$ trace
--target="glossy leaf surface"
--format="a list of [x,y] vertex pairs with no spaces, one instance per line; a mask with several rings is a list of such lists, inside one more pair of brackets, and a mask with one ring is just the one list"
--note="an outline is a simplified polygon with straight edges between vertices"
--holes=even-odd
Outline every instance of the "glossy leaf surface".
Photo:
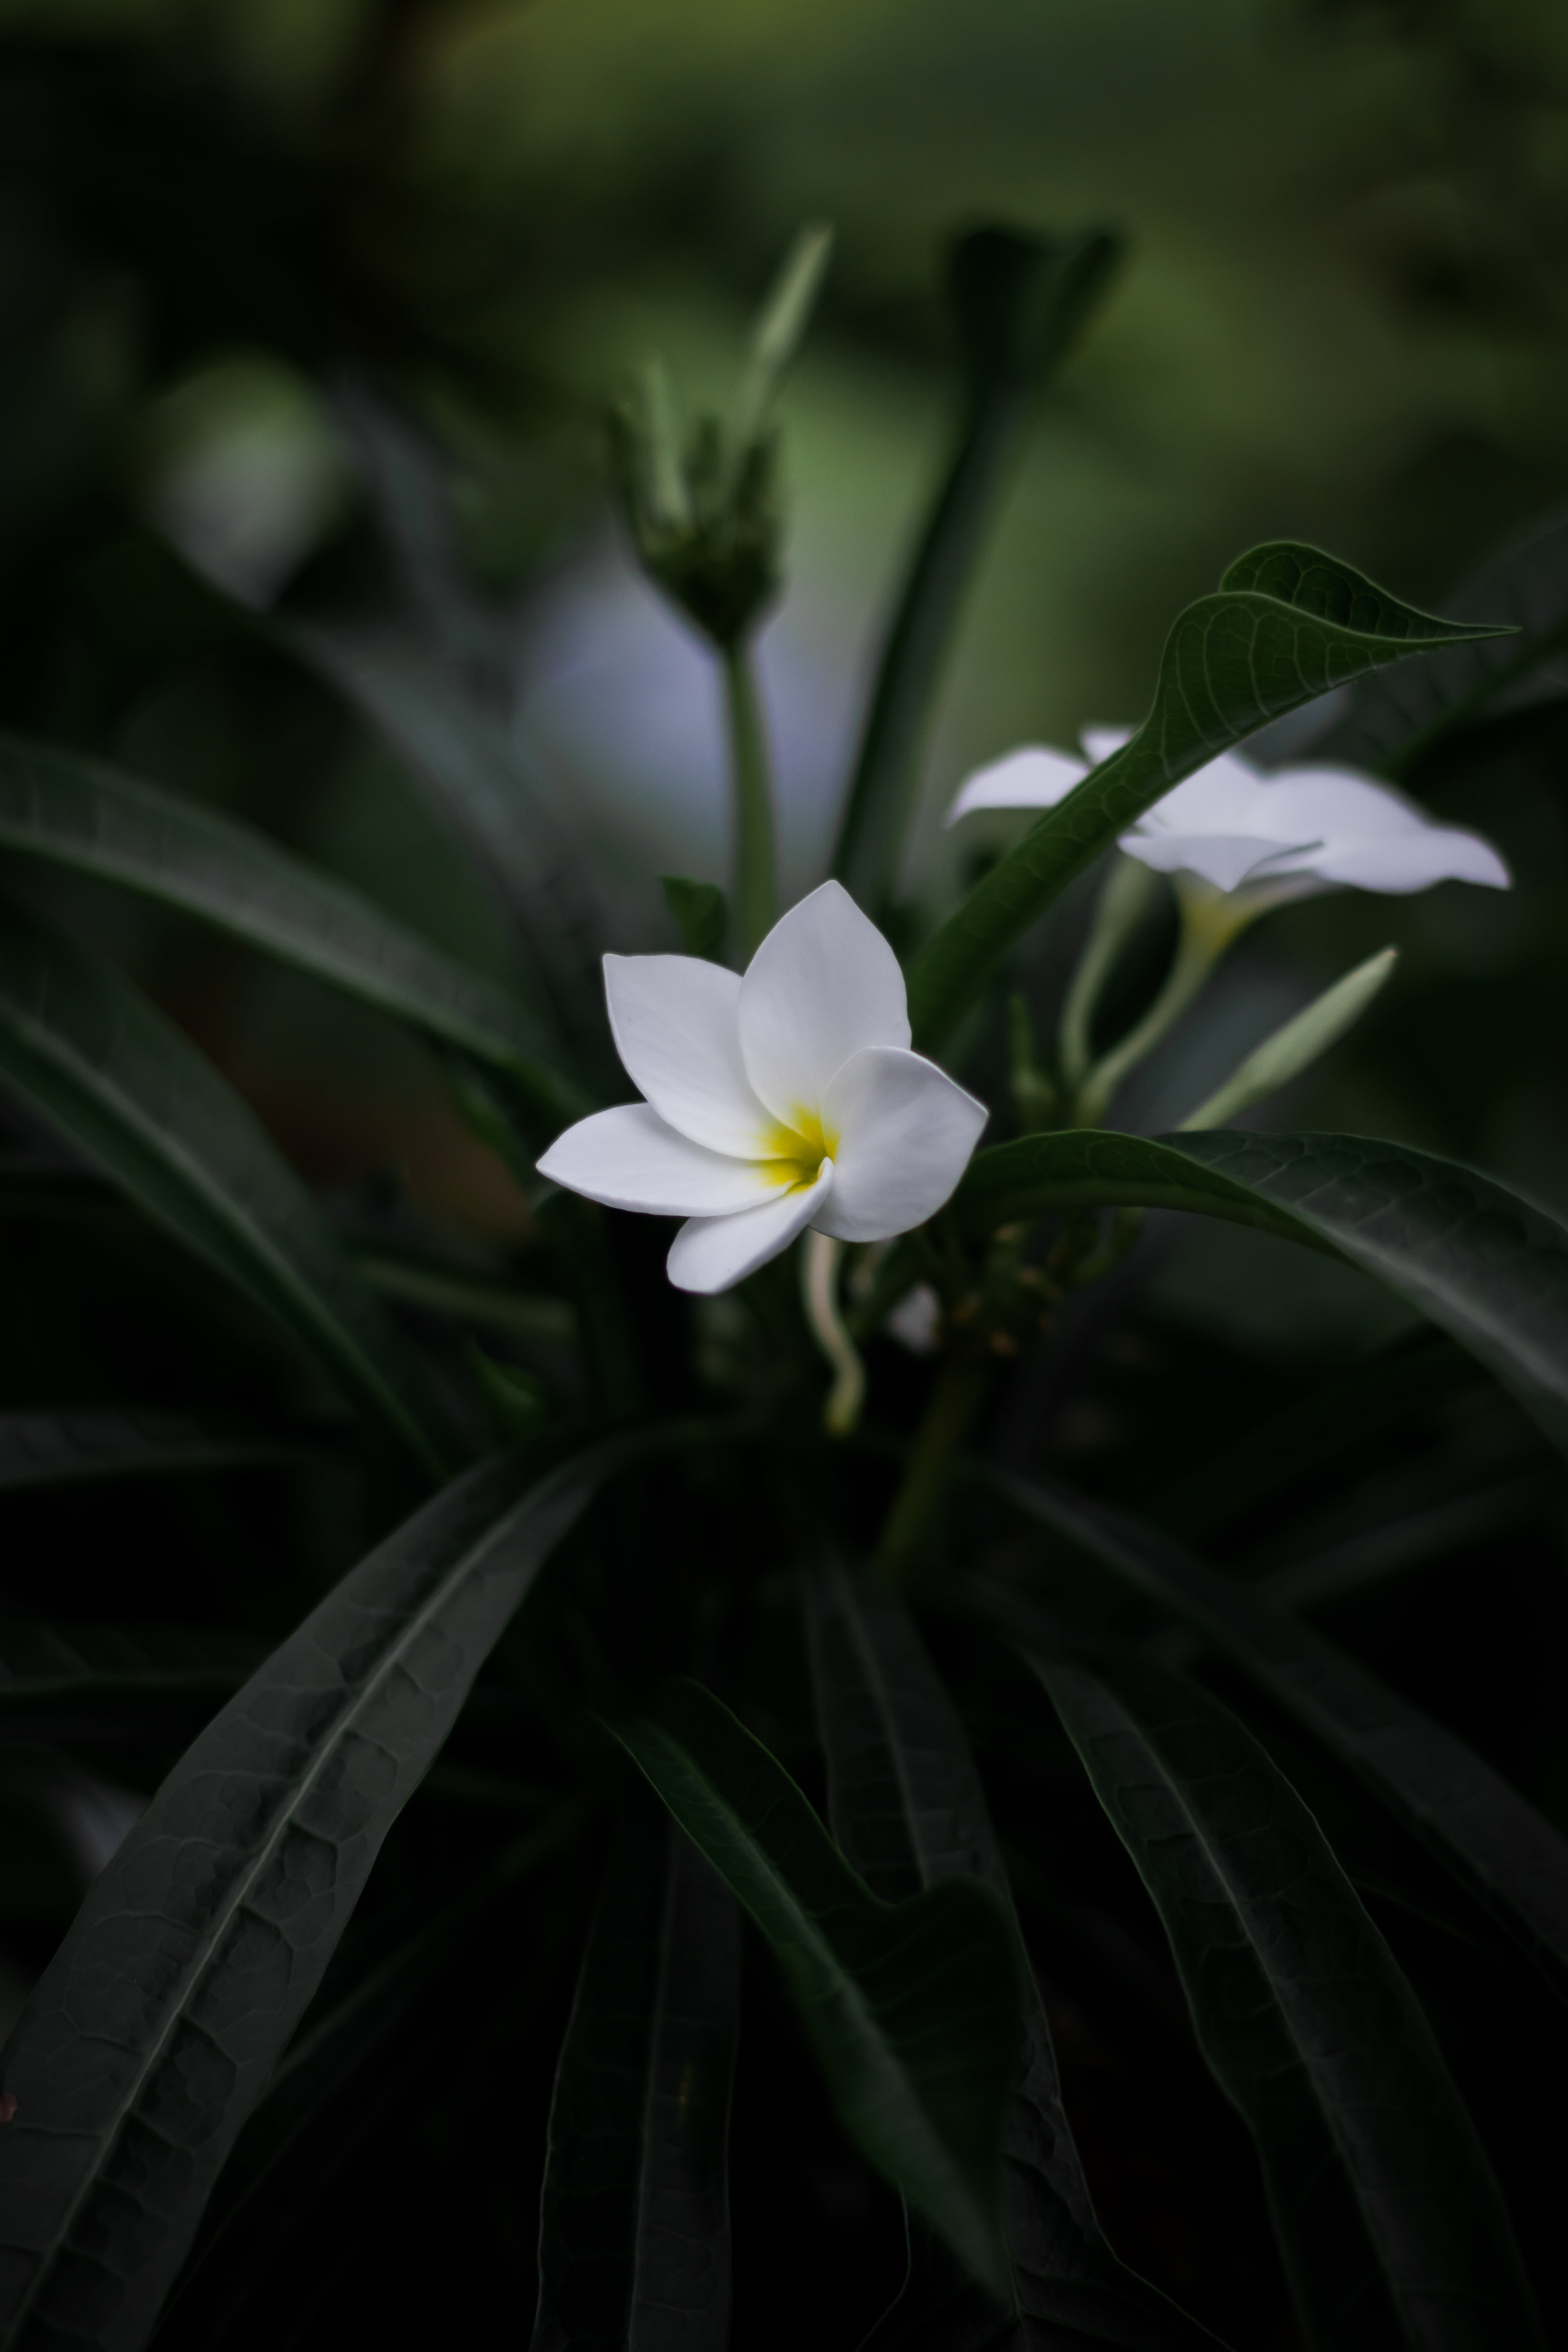
[[37,920],[8,908],[0,912],[0,1076],[21,1092],[159,1223],[288,1327],[297,1340],[376,1425],[432,1475],[447,1467],[451,1448],[419,1361],[354,1272],[314,1203],[247,1106],[197,1050],[107,964]]
[[1421,2006],[1306,1807],[1254,1738],[1214,1699],[1144,1660],[1102,1663],[1095,1672],[1039,1655],[1034,1661],[1097,1791],[1163,1917],[1209,2065],[1254,2132],[1299,2315],[1315,2348],[1386,2344],[1374,2284],[1380,2275],[1413,2352],[1480,2352],[1493,2345],[1543,2347],[1545,2337],[1495,2177]]
[[1068,1540],[1229,1657],[1344,1762],[1437,1856],[1532,1958],[1559,1993],[1568,2000],[1568,1841],[1484,1759],[1320,1633],[1139,1523],[1055,1484],[990,1472],[986,1480],[1028,1517]]
[[952,1879],[903,1904],[881,1902],[844,1861],[795,1782],[723,1706],[695,1683],[668,1684],[651,1712],[616,1727],[616,1734],[679,1822],[749,1913],[782,1963],[848,2137],[944,2237],[970,2271],[1000,2295],[1007,2292],[1008,2261],[1000,2212],[1002,2137],[1022,2036],[1017,1958],[1007,1914],[989,1887]]
[[918,958],[910,974],[910,1009],[918,1049],[937,1050],[1007,950],[1068,884],[1175,783],[1258,728],[1333,688],[1415,654],[1494,633],[1472,625],[1438,619],[1401,603],[1346,564],[1312,548],[1278,541],[1259,547],[1230,567],[1217,591],[1189,606],[1173,624],[1163,655],[1152,710],[1130,742],[1036,823],[1021,842],[987,874]]
[[644,1790],[627,1819],[601,1896],[557,2070],[541,2220],[539,2304],[531,2342],[535,2352],[725,2352],[731,2301],[727,2153],[728,2118],[739,2013],[740,1919],[733,1899],[714,1871]]
[[1489,1177],[1406,1145],[1331,1134],[1281,1135],[1218,1131],[1152,1139],[1084,1130],[1023,1138],[977,1154],[954,1199],[952,1212],[976,1235],[1019,1218],[1079,1205],[1165,1207],[1213,1215],[1336,1252],[1396,1291],[1459,1340],[1514,1391],[1557,1444],[1568,1450],[1568,1227]]
[[[1006,1907],[1022,1954],[1024,1944],[980,1779],[952,1702],[909,1615],[884,1582],[826,1555],[803,1573],[818,1721],[827,1762],[830,1821],[839,1848],[877,1895],[899,1902],[950,1877],[975,1877],[991,1886]],[[1143,2348],[1213,2346],[1211,2336],[1116,2260],[1100,2229],[1063,2105],[1049,2025],[1025,1958],[1026,2004],[1024,2053],[1007,2118],[1003,2201],[1013,2266],[1013,2294],[1000,2304],[956,2270],[939,2244],[921,2242],[921,2223],[911,2221],[911,2271],[905,2291],[869,2339],[879,2352],[925,2352],[995,2339],[1019,2352],[1044,2352],[1068,2333],[1075,2343]]]
[[575,1118],[588,1106],[569,1080],[548,1066],[548,1042],[506,992],[453,961],[362,898],[232,817],[58,747],[0,734],[0,846],[127,887],[216,924],[236,937],[512,1076],[551,1117]]
[[551,1550],[576,1518],[612,1457],[604,1449],[533,1482],[515,1459],[485,1465],[438,1496],[356,1568],[252,1677],[187,1752],[97,1882],[7,2042],[0,2068],[16,2118],[0,2137],[0,2338],[8,2352],[68,2344],[127,2352],[144,2343],[227,2151],[318,1983],[392,1824],[434,1759],[489,1652]]

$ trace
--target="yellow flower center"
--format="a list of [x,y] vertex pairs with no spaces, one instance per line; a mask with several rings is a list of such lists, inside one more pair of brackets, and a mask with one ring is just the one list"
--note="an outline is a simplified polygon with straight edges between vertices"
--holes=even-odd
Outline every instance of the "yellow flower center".
[[826,1130],[817,1112],[796,1107],[791,1109],[789,1123],[773,1122],[763,1130],[757,1155],[770,1176],[785,1177],[793,1189],[815,1183],[824,1159],[837,1156],[838,1137]]

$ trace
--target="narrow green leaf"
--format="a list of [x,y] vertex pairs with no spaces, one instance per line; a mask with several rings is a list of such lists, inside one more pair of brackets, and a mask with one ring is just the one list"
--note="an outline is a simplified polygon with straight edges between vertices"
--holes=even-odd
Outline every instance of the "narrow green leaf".
[[1495,2176],[1419,2002],[1306,1807],[1250,1734],[1214,1699],[1146,1660],[1101,1661],[1095,1673],[1038,1654],[1032,1660],[1164,1923],[1208,2064],[1253,2131],[1298,2314],[1314,2352],[1387,2344],[1379,2273],[1412,2352],[1486,2352],[1497,2346],[1545,2347],[1545,2335]]
[[0,909],[0,1075],[26,1096],[152,1216],[288,1327],[295,1338],[368,1417],[433,1475],[447,1468],[453,1450],[418,1360],[355,1274],[309,1195],[247,1108],[205,1057],[110,967],[29,915]]
[[1517,711],[1568,694],[1568,517],[1561,508],[1513,537],[1444,600],[1457,616],[1511,623],[1520,634],[1511,639],[1489,639],[1439,651],[1429,659],[1358,681],[1326,730],[1312,740],[1305,755],[1314,761],[1344,761],[1395,776],[1408,774],[1429,750],[1460,725]]
[[668,908],[679,929],[687,955],[721,963],[729,917],[725,893],[718,885],[673,875],[659,876]]
[[1075,2343],[1148,2348],[1212,2347],[1215,2339],[1117,2261],[1099,2227],[1063,2105],[1048,2022],[1030,1974],[1006,1877],[976,1769],[950,1699],[907,1612],[885,1583],[826,1554],[803,1573],[817,1717],[828,1768],[829,1821],[841,1852],[879,1897],[900,1903],[944,1880],[966,1876],[984,1881],[1006,1907],[1027,1989],[1023,2060],[1008,2114],[1004,2158],[1004,2210],[1013,2264],[1014,2294],[1003,2304],[955,2272],[943,2249],[921,2242],[921,2223],[910,2221],[911,2274],[903,2294],[869,2339],[879,2352],[911,2351],[1018,2323],[1017,2351],[1056,2344],[1068,2330]]
[[129,1409],[0,1414],[0,1492],[130,1476],[202,1472],[296,1459],[321,1451],[321,1439],[273,1430],[237,1414],[193,1414]]
[[1008,2294],[1009,2265],[1000,2214],[1002,2136],[1022,2037],[1016,1951],[1006,1915],[992,1890],[965,1878],[947,1881],[906,1903],[889,1906],[871,1894],[837,1852],[795,1782],[721,1704],[694,1683],[668,1684],[650,1713],[616,1727],[616,1734],[680,1824],[750,1914],[784,1967],[848,2137],[936,2228],[972,2273],[1000,2296]]
[[[1136,1521],[1056,1485],[986,1470],[983,1482],[1026,1516],[1064,1538],[1229,1658],[1344,1763],[1415,1833],[1528,1955],[1562,1998],[1568,1999],[1568,1840],[1472,1749],[1311,1628]],[[992,1606],[1005,1611],[1006,1602],[993,1593]]]
[[[235,2340],[271,2342],[271,2333],[258,2335],[255,2313],[274,2298],[286,2301],[291,2316],[302,2300],[298,2265],[313,2249],[289,2245],[290,2231],[320,2231],[313,2250],[318,2259],[333,2238],[343,2173],[370,2137],[395,2127],[416,2070],[411,2065],[410,2014],[435,1987],[462,2011],[470,1944],[500,1901],[553,1857],[582,1822],[579,1809],[567,1805],[527,1836],[509,1845],[450,1895],[425,1885],[376,1941],[381,1953],[342,1997],[309,2018],[269,2077],[220,2180],[154,2337],[156,2352],[210,2352]],[[286,2286],[278,2278],[280,2261],[289,2275]],[[418,1921],[405,1932],[408,1912]]]
[[1129,744],[1095,770],[988,873],[916,961],[910,976],[910,1006],[916,1046],[928,1053],[938,1049],[1007,950],[1069,882],[1175,783],[1267,722],[1348,680],[1419,652],[1499,633],[1476,625],[1445,621],[1404,604],[1347,565],[1311,548],[1279,541],[1257,548],[1232,566],[1217,590],[1179,615],[1165,644],[1151,712]]
[[961,237],[949,257],[949,291],[966,379],[956,440],[900,591],[881,651],[832,868],[859,903],[877,914],[894,890],[918,780],[920,751],[1007,461],[1015,452],[1033,394],[1060,367],[1109,285],[1120,257],[1119,240],[1102,230],[1044,241],[1000,227],[985,227]]
[[480,1666],[544,1560],[621,1455],[606,1446],[534,1481],[516,1458],[483,1465],[434,1500],[350,1573],[213,1721],[171,1775],[94,1887],[7,2042],[0,2068],[16,2114],[0,2141],[0,2342],[7,2352],[39,2352],[61,2343],[132,2352],[144,2343],[232,2142],[311,1996],[392,1824],[438,1752]]
[[321,874],[252,828],[60,747],[0,734],[0,846],[117,884],[198,917],[379,1009],[508,1073],[538,1100],[542,1115],[566,1121],[591,1106],[571,1081],[549,1066],[549,1044],[520,1005],[499,988],[447,958],[349,887]]
[[725,2352],[731,2301],[727,2155],[729,2108],[739,2016],[740,1916],[724,1884],[646,1792],[631,1809],[600,1898],[556,2074],[541,2216],[539,2301],[531,2342],[535,2352]]
[[294,628],[286,643],[333,685],[396,753],[465,845],[478,874],[500,895],[569,1045],[604,1055],[604,1026],[597,950],[599,918],[574,841],[551,803],[549,790],[523,753],[504,713],[485,706],[418,636],[405,629]]
[[1281,1559],[1279,1542],[1268,1547],[1269,1567],[1260,1575],[1253,1560],[1246,1564],[1259,1591],[1279,1606],[1291,1610],[1318,1607],[1450,1554],[1530,1516],[1563,1496],[1568,1486],[1568,1469],[1560,1464],[1450,1493],[1442,1498],[1329,1543],[1307,1548],[1298,1543]]
[[1568,1231],[1554,1216],[1478,1172],[1404,1144],[1331,1134],[1283,1135],[1213,1131],[1155,1139],[1073,1131],[1026,1138],[978,1153],[953,1199],[951,1210],[965,1231],[980,1236],[1008,1222],[1079,1205],[1167,1207],[1212,1215],[1335,1252],[1388,1286],[1460,1341],[1510,1389],[1557,1445],[1568,1449]]
[[85,1702],[117,1696],[197,1696],[231,1691],[246,1680],[268,1653],[268,1643],[257,1636],[228,1628],[35,1621],[0,1618],[0,1714],[13,1715],[65,1700]]

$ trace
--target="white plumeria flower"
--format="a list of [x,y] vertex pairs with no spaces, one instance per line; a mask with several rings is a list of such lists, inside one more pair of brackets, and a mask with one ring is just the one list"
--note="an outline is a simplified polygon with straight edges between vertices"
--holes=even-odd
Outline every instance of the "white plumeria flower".
[[837,884],[828,882],[788,912],[760,944],[743,978],[708,961],[679,955],[605,956],[608,1013],[620,1058],[646,1100],[591,1115],[562,1135],[538,1163],[541,1174],[604,1205],[687,1219],[671,1247],[667,1270],[677,1287],[707,1295],[727,1289],[788,1246],[806,1226],[847,1243],[883,1240],[921,1224],[948,1200],[967,1164],[989,1113],[932,1063],[912,1052],[904,980],[890,946]]
[[[1155,871],[1195,877],[1217,892],[1238,897],[1251,914],[1292,898],[1346,885],[1384,894],[1412,894],[1449,877],[1506,889],[1510,884],[1508,867],[1493,847],[1474,832],[1437,824],[1395,791],[1348,767],[1308,766],[1265,772],[1235,751],[1225,752],[1174,787],[1119,839],[1121,851]],[[948,814],[948,824],[976,809],[1046,808],[1056,805],[1097,765],[1131,740],[1130,729],[1085,729],[1081,740],[1087,760],[1048,749],[1023,749],[970,776]]]

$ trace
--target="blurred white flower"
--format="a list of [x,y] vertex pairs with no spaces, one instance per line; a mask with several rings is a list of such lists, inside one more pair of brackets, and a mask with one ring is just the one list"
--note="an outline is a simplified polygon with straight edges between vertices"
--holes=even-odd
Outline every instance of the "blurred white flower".
[[[1238,751],[1226,751],[1174,787],[1119,839],[1121,851],[1156,872],[1188,875],[1244,903],[1248,915],[1298,897],[1345,886],[1387,894],[1412,894],[1449,877],[1506,889],[1511,877],[1497,851],[1475,832],[1437,824],[1393,789],[1347,767],[1309,766],[1263,772]],[[1051,807],[1130,739],[1130,730],[1089,729],[1081,739],[1087,760],[1047,749],[1023,749],[970,776],[954,799],[947,823],[978,809]]]
[[668,955],[605,958],[609,1017],[621,1059],[646,1101],[595,1114],[563,1134],[538,1163],[541,1174],[607,1206],[687,1218],[668,1254],[668,1275],[679,1288],[707,1294],[725,1290],[784,1249],[806,1226],[847,1243],[886,1239],[924,1222],[949,1198],[972,1154],[988,1112],[933,1064],[911,1052],[904,979],[889,945],[837,883],[826,883],[785,915],[763,941],[743,977],[698,959]]

